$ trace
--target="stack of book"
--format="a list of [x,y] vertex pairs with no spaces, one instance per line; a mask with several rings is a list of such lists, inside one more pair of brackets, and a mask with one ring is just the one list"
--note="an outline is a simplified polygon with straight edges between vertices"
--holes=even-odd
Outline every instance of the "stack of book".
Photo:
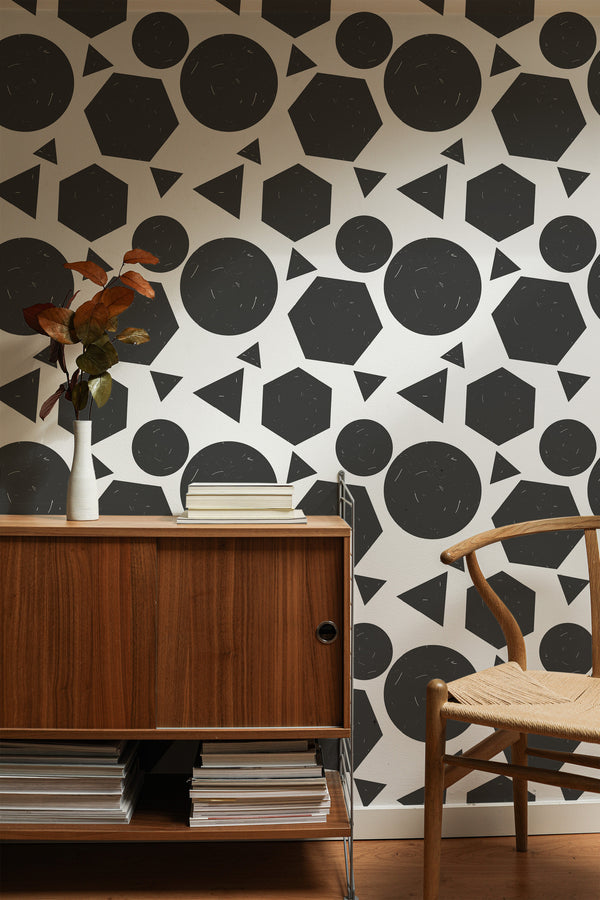
[[306,522],[306,518],[301,509],[295,509],[293,503],[293,485],[277,483],[206,483],[194,482],[189,484],[186,496],[186,508],[182,515],[176,519],[178,523],[197,523],[204,524],[239,523],[243,524],[270,523],[301,524]]
[[138,760],[138,742],[116,741],[86,742],[24,741],[0,741],[0,823],[129,823],[141,786],[142,776]]
[[204,742],[200,746],[190,782],[191,810],[189,824],[194,827],[281,825],[325,823],[331,803],[318,747],[308,741],[295,741],[241,742]]

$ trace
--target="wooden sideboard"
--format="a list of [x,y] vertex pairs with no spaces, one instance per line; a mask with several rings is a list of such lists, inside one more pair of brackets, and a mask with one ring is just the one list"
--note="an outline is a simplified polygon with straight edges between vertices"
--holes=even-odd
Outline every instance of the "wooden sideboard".
[[[0,738],[187,740],[194,739],[349,738],[351,729],[351,529],[339,517],[309,517],[307,525],[177,525],[172,517],[103,517],[93,522],[67,522],[63,516],[0,516],[0,643]],[[189,827],[185,785],[165,780],[144,790],[130,825],[1,825],[0,838],[6,840],[154,840],[159,841],[296,838],[350,836],[350,824],[338,773],[327,773],[333,805],[326,824],[270,827],[201,829]],[[322,622],[334,622],[339,634],[330,644],[320,641],[316,630]]]

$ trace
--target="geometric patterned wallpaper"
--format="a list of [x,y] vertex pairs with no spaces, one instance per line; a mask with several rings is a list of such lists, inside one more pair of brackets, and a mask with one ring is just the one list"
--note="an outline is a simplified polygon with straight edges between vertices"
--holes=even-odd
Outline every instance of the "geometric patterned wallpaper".
[[[465,535],[520,519],[600,511],[600,458],[597,445],[600,317],[600,166],[600,20],[575,0],[564,13],[545,13],[542,0],[465,0],[459,13],[451,1],[407,0],[401,14],[325,0],[300,5],[221,0],[184,4],[15,0],[4,13],[0,53],[0,126],[2,130],[0,277],[0,513],[63,513],[71,446],[71,410],[63,400],[43,423],[38,417],[41,401],[58,387],[61,373],[47,356],[47,339],[28,330],[20,310],[34,302],[62,301],[75,282],[62,262],[89,258],[115,273],[125,250],[140,246],[161,258],[149,273],[156,297],[137,296],[123,323],[146,327],[151,341],[141,346],[121,345],[111,399],[93,414],[93,449],[102,513],[177,514],[189,480],[292,480],[297,504],[313,515],[334,512],[336,471],[343,468],[357,500],[355,665],[356,785],[362,805],[415,805],[422,801],[425,684],[436,675],[449,679],[507,658],[502,638],[461,568],[444,569],[438,553]],[[589,609],[581,544],[552,544],[550,535],[527,554],[508,559],[502,547],[489,548],[487,571],[527,634],[529,665],[579,672],[590,670]],[[449,791],[449,802],[509,800],[509,785],[480,773]],[[477,741],[477,727],[449,726],[452,753]],[[576,800],[579,792],[539,787],[538,798]]]

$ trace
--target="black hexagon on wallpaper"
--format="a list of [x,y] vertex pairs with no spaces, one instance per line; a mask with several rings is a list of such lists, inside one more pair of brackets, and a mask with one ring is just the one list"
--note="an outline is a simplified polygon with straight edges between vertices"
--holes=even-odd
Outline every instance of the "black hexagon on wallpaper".
[[353,161],[366,146],[381,126],[382,121],[373,99],[366,80],[354,77],[317,73],[290,107],[289,114],[303,149],[306,155]]

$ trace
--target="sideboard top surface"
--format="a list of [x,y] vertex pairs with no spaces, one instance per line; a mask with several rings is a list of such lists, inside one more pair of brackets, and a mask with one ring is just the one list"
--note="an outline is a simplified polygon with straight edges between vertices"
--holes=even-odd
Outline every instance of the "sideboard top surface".
[[177,524],[175,516],[126,516],[108,515],[89,521],[67,521],[65,515],[0,515],[0,537],[56,536],[61,537],[122,537],[134,535],[138,537],[175,537],[179,538],[220,537],[341,537],[350,534],[350,527],[339,516],[307,516],[307,524],[237,524],[225,523],[216,525],[196,524]]

